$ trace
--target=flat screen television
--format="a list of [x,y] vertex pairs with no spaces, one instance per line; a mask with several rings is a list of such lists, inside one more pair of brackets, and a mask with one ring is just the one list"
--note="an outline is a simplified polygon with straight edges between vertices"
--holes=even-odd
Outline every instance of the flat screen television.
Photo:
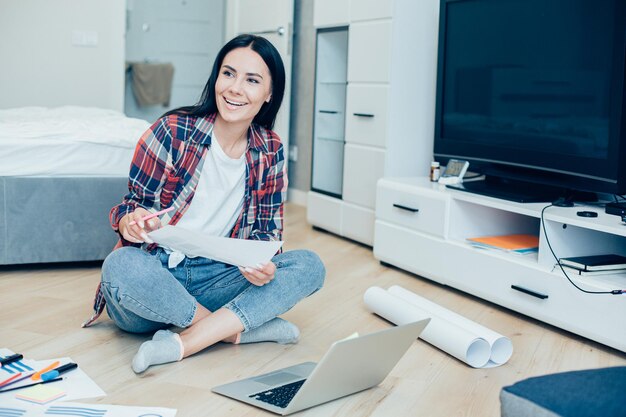
[[434,154],[436,159],[444,163],[450,158],[469,160],[471,171],[486,174],[486,181],[463,184],[466,190],[519,201],[549,201],[557,197],[575,198],[575,192],[626,194],[626,119],[625,114],[626,0],[440,0],[440,17]]

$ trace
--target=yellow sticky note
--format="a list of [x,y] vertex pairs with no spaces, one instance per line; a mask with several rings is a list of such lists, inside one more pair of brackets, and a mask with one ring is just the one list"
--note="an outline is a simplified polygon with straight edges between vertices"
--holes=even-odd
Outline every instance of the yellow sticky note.
[[44,404],[66,395],[66,392],[61,389],[45,384],[40,384],[27,389],[15,395],[15,398],[40,404]]

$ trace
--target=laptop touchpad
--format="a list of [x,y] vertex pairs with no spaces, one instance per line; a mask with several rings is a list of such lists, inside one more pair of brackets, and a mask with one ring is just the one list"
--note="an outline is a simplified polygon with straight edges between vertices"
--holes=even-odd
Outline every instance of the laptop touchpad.
[[279,372],[277,373],[252,379],[255,381],[269,386],[273,386],[282,384],[289,381],[292,381],[303,378],[302,376],[287,372]]

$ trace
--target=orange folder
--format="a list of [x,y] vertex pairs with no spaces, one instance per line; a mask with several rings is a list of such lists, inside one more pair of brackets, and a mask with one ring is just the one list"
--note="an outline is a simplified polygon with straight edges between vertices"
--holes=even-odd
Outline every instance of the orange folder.
[[468,238],[467,240],[486,246],[488,246],[500,249],[514,251],[528,249],[537,248],[539,243],[539,237],[537,236],[525,234],[510,234],[512,235],[488,236],[472,238]]

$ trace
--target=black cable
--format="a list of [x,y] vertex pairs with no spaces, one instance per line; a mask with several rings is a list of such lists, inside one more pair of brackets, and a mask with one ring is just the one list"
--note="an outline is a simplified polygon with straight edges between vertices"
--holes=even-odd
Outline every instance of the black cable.
[[557,264],[568,281],[577,289],[582,292],[590,294],[610,294],[615,295],[626,294],[626,290],[597,291],[592,291],[586,290],[580,287],[574,283],[564,269],[561,263],[555,253],[548,239],[547,230],[545,226],[544,215],[545,210],[550,207],[554,206],[553,204],[549,204],[542,209],[541,214],[541,223],[548,247]]

